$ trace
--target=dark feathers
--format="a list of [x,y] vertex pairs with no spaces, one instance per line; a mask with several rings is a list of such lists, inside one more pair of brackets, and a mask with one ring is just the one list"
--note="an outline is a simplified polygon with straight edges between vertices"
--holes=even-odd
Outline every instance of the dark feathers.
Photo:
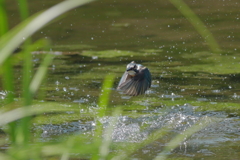
[[122,90],[125,94],[132,96],[135,96],[140,95],[145,93],[145,91],[151,87],[151,74],[148,68],[144,67],[141,65],[139,65],[138,70],[138,72],[133,76],[128,74],[128,73],[126,70],[122,77],[117,88],[118,90]]

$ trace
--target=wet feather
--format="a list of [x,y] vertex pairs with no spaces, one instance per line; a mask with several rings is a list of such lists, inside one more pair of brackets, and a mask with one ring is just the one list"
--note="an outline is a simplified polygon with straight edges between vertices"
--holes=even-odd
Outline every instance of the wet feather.
[[[117,88],[117,89],[122,91],[126,94],[131,96],[135,96],[140,95],[145,93],[145,91],[151,87],[151,74],[148,68],[141,66],[143,65],[138,65],[136,70],[136,65],[133,64],[136,62],[132,62],[127,66],[127,70],[131,70],[131,76],[128,71],[125,71],[121,79]],[[135,75],[132,75],[132,71],[136,71]],[[132,70],[128,68],[129,66],[133,68]]]

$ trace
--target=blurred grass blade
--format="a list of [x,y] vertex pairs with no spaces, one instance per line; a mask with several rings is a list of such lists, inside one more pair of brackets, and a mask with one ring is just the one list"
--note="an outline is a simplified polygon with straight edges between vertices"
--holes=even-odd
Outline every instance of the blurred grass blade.
[[[27,90],[29,89],[31,95],[35,94],[43,80],[46,74],[47,70],[47,68],[50,64],[51,63],[54,56],[53,54],[47,54],[44,59],[43,62],[41,62],[40,66],[37,71],[33,77],[33,78],[28,89]],[[34,51],[40,48],[49,48],[50,42],[46,39],[41,39],[37,41],[32,45],[28,47],[30,51]]]
[[8,30],[8,20],[6,12],[5,2],[4,0],[0,0],[0,36],[1,36],[7,32]]
[[15,49],[16,48],[29,37],[33,34],[52,20],[62,14],[72,9],[90,2],[94,0],[68,0],[60,3],[52,7],[40,14],[36,16],[32,16],[36,18],[30,18],[30,23],[28,19],[22,26],[21,24],[19,28],[17,27],[15,28],[11,31],[6,34],[0,41],[0,66],[6,59]]
[[211,50],[211,51],[216,53],[221,51],[221,50],[218,44],[212,34],[207,28],[204,24],[194,12],[181,0],[168,0],[188,19],[188,20],[195,28],[200,35],[206,40],[206,42]]
[[22,89],[24,102],[24,106],[26,106],[30,105],[32,100],[32,96],[30,92],[29,91],[29,85],[31,80],[32,74],[32,56],[30,48],[28,46],[31,44],[30,39],[27,39],[24,44],[23,57],[23,65],[22,76],[23,74],[22,81]]
[[34,76],[31,82],[30,86],[30,90],[31,94],[35,94],[44,78],[47,72],[48,67],[51,63],[54,56],[53,54],[47,54],[44,59]]
[[213,123],[221,121],[221,119],[219,118],[211,118],[205,117],[207,118],[204,118],[189,128],[185,131],[180,134],[179,134],[169,142],[162,152],[156,157],[155,158],[154,160],[163,160],[167,158],[167,157],[173,149],[174,150],[177,146],[181,145],[179,144],[190,137],[190,136],[204,128]]
[[0,126],[5,125],[9,123],[25,117],[28,116],[29,116],[42,113],[49,111],[50,112],[51,107],[42,109],[40,107],[40,109],[36,107],[31,107],[29,106],[27,111],[25,108],[26,107],[19,108],[3,113],[0,114]]
[[113,86],[114,78],[115,76],[112,74],[110,74],[106,76],[103,83],[101,93],[99,99],[98,106],[99,104],[99,111],[98,116],[101,117],[105,116],[106,107],[108,106],[109,100],[110,95],[112,86]]
[[21,20],[25,20],[29,15],[29,14],[28,10],[29,12],[27,0],[18,0],[19,8],[20,12]]
[[121,113],[121,109],[119,108],[118,108],[113,111],[113,113],[112,118],[109,123],[107,128],[106,129],[104,134],[103,137],[102,145],[100,147],[100,152],[99,150],[100,158],[102,159],[106,159],[109,154],[110,150],[110,145],[112,142],[112,136],[114,129],[115,125],[116,126],[118,118]]
[[2,69],[3,84],[4,90],[6,90],[8,92],[7,96],[5,100],[6,100],[5,102],[6,104],[9,103],[13,102],[14,98],[14,77],[13,64],[13,60],[9,58],[4,62]]
[[[68,109],[60,107],[59,108],[59,103],[55,103],[51,102],[47,103],[48,102],[42,103],[37,103],[33,105],[27,106],[29,107],[24,106],[20,108],[17,108],[15,107],[17,107],[21,105],[21,101],[17,101],[19,102],[14,102],[5,106],[1,111],[0,109],[0,126],[5,125],[9,123],[27,116],[37,115],[38,114],[52,112],[65,112],[70,110]],[[15,108],[17,109],[14,109],[10,111],[6,111],[4,110],[9,108]],[[27,107],[27,111],[26,109]],[[77,109],[76,111],[78,111]]]
[[[29,84],[31,80],[32,74],[32,56],[31,51],[28,46],[31,44],[31,39],[29,38],[27,38],[23,46],[23,58],[24,56],[23,63],[23,72],[22,87],[24,102],[24,106],[26,106],[30,105],[32,100],[32,96],[30,92],[29,91]],[[28,18],[29,14],[28,10],[28,5],[27,0],[18,0],[18,4],[20,15],[22,21]],[[30,122],[30,119],[29,120]]]
[[[8,58],[3,64],[1,69],[0,74],[2,74],[2,83],[3,89],[7,91],[7,96],[4,101],[5,104],[8,104],[14,101],[15,94],[14,85],[14,73],[13,64],[13,60],[12,58]],[[6,7],[5,0],[0,0],[0,37],[7,33],[8,29],[8,17],[6,11]],[[17,124],[14,121],[13,123],[9,123],[9,136],[13,143],[15,141],[15,137],[16,137],[15,133],[15,129]]]
[[0,159],[3,160],[13,160],[11,159],[13,158],[8,155],[4,153],[0,153]]
[[[111,92],[111,88],[113,85],[115,75],[111,74],[110,74],[106,76],[102,85],[101,93],[99,98],[98,105],[99,106],[97,115],[96,124],[96,128],[94,138],[94,142],[95,144],[100,146],[102,142],[102,139],[99,137],[102,137],[103,132],[103,126],[100,122],[99,119],[103,118],[105,115],[107,106],[108,106],[110,94]],[[96,153],[92,156],[91,160],[98,160],[100,155],[97,153]]]
[[[23,58],[24,56],[23,73],[22,87],[23,99],[23,106],[27,107],[26,110],[28,110],[28,105],[29,107],[32,103],[33,96],[35,92],[36,92],[42,81],[45,76],[48,64],[51,63],[51,58],[47,59],[49,57],[53,55],[51,55],[47,56],[41,64],[34,76],[34,79],[32,80],[33,84],[33,86],[31,86],[32,72],[32,56],[31,52],[36,50],[38,48],[43,48],[49,46],[49,42],[45,39],[39,40],[38,41],[33,44],[35,45],[30,46],[30,41],[29,39],[24,43]],[[17,135],[18,138],[16,140],[19,145],[27,145],[30,137],[30,125],[31,117],[24,117],[20,122],[18,126],[18,128],[15,128]]]
[[[13,101],[14,97],[13,93],[14,93],[13,73],[13,68],[12,59],[7,59],[4,64],[2,69],[3,81],[3,85],[4,89],[8,92],[6,99],[6,103],[9,103]],[[7,18],[5,2],[4,0],[0,0],[0,36],[4,35],[8,30],[8,18]]]

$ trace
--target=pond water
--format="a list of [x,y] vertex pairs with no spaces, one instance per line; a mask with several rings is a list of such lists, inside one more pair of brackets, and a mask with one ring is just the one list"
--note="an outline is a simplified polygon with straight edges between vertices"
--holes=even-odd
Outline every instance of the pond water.
[[[239,11],[240,4],[237,0],[221,1],[210,0],[196,1],[187,0],[186,2],[200,18],[212,33],[222,50],[222,53],[212,53],[205,41],[183,15],[168,1],[124,1],[107,1],[95,2],[74,10],[64,15],[66,17],[54,22],[41,30],[33,36],[33,40],[46,37],[52,40],[52,52],[57,55],[49,68],[49,73],[38,94],[35,98],[38,105],[42,103],[51,105],[57,103],[59,110],[66,109],[64,113],[42,115],[34,118],[33,132],[40,132],[42,136],[36,138],[40,141],[53,141],[58,135],[67,135],[76,132],[80,134],[92,131],[95,126],[95,118],[93,114],[97,109],[97,105],[102,83],[106,75],[114,73],[116,76],[110,99],[109,112],[115,108],[121,106],[123,111],[116,124],[112,137],[115,143],[127,142],[138,143],[146,139],[151,132],[164,126],[172,124],[170,134],[138,150],[132,155],[130,159],[153,159],[175,135],[181,133],[202,119],[219,118],[218,122],[211,124],[182,142],[179,147],[169,153],[169,158],[200,159],[240,159],[240,104],[240,64],[239,43],[240,39],[239,20],[240,16]],[[148,67],[152,74],[153,83],[150,89],[145,96],[129,97],[116,91],[116,87],[124,71],[127,64],[133,60]],[[30,1],[31,13],[47,8],[58,2],[57,0],[46,1]],[[15,25],[18,21],[16,6],[10,4],[8,10],[12,13],[10,24]],[[35,69],[41,61],[43,51],[34,51],[33,55]],[[106,116],[101,122],[106,128],[112,116]],[[20,81],[21,76],[17,75]],[[4,94],[0,95],[4,98]]]

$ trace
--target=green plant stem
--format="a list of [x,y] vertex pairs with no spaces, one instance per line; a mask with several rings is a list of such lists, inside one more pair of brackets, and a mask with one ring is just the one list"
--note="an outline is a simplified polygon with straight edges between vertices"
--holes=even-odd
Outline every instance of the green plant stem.
[[27,0],[18,0],[19,7],[20,17],[21,15],[21,20],[24,20],[28,18],[29,14],[28,10],[29,12]]
[[5,5],[5,0],[0,0],[0,23],[1,21],[0,26],[0,36],[2,36],[4,34],[8,31],[8,24],[7,20],[8,20],[5,8],[6,8]]
[[100,147],[99,154],[101,158],[99,159],[107,159],[108,154],[109,156],[110,150],[110,146],[112,142],[112,134],[114,131],[114,129],[116,125],[118,118],[121,113],[122,110],[119,108],[117,108],[113,111],[112,118],[109,122],[109,124],[105,131],[104,135],[103,133],[103,138],[102,143]]
[[35,94],[40,86],[40,85],[44,78],[47,72],[47,69],[49,68],[47,68],[51,63],[54,56],[53,54],[47,54],[44,59],[34,76],[31,82],[30,87],[30,92],[33,96]]
[[[23,46],[24,50],[24,55],[23,72],[23,92],[24,102],[24,106],[27,106],[31,104],[31,100],[32,98],[31,94],[29,90],[29,85],[31,80],[32,68],[32,56],[28,47],[31,43],[31,40],[28,38],[25,42]],[[27,0],[18,0],[20,16],[21,16],[21,20],[23,21],[28,18],[29,15],[28,10],[28,5]]]
[[105,116],[105,112],[108,105],[111,91],[112,85],[113,87],[114,78],[115,76],[111,74],[106,76],[102,86],[101,94],[100,95],[98,104],[99,106],[99,112],[98,116],[100,117],[104,117]]
[[[3,85],[4,89],[8,92],[7,95],[6,99],[6,103],[10,103],[13,102],[14,98],[14,94],[13,79],[13,69],[12,60],[9,58],[8,58],[3,65],[3,74],[2,72],[3,78]],[[0,0],[0,36],[3,36],[6,32],[7,34],[8,28],[8,24],[7,20],[8,20],[5,8],[5,2],[4,0]]]
[[[99,108],[98,110],[96,124],[96,128],[95,132],[94,139],[96,145],[100,146],[102,142],[100,137],[102,136],[103,132],[103,126],[100,122],[99,119],[103,118],[104,117],[106,113],[106,109],[108,105],[111,91],[111,87],[113,86],[114,78],[115,76],[112,74],[110,74],[105,77],[101,90],[101,92],[98,103]],[[92,156],[91,160],[98,160],[100,155],[97,153]]]
[[[24,42],[23,47],[23,53],[24,51],[23,58],[24,56],[23,71],[22,87],[23,95],[23,106],[27,106],[26,110],[29,108],[27,107],[31,105],[33,96],[32,96],[30,91],[29,89],[29,85],[31,80],[32,74],[32,57],[31,52],[28,46],[31,44],[31,40],[30,37]],[[29,127],[30,129],[30,123],[31,117],[24,117],[21,121],[21,126],[18,131],[19,137],[17,140],[20,145],[27,145],[29,140],[30,134]],[[26,0],[18,0],[19,6],[19,13],[20,11],[21,20],[23,21],[28,18],[29,14],[28,13],[28,5]]]
[[[5,103],[8,104],[13,102],[14,100],[14,75],[12,59],[10,58],[8,58],[3,64],[2,68],[3,84],[4,89],[7,91],[7,97],[4,99],[6,100]],[[7,33],[9,27],[8,26],[8,21],[7,14],[5,8],[6,8],[5,4],[5,0],[0,0],[0,36],[2,36],[6,33]],[[16,134],[15,130],[16,126],[16,122],[13,122],[9,123],[9,132],[10,138],[13,143],[15,142]]]

